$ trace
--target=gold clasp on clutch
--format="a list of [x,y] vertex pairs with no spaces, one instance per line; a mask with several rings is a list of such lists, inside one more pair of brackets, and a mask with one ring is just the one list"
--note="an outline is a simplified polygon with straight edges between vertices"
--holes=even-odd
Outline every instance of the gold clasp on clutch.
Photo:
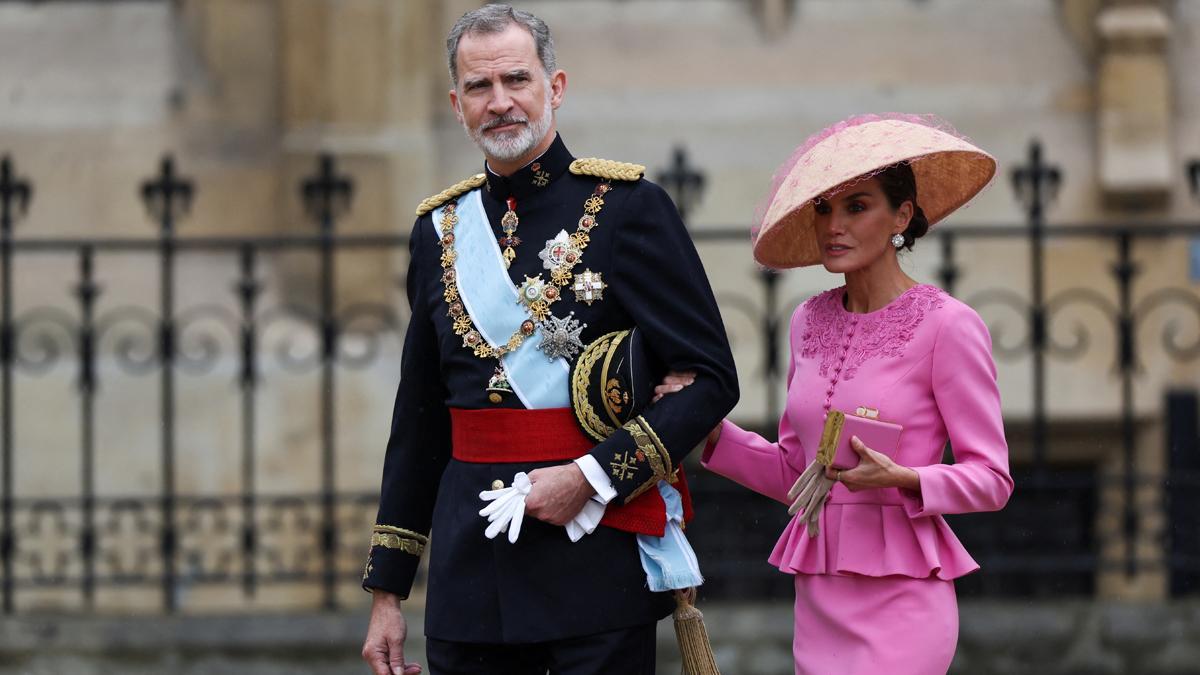
[[834,457],[846,416],[839,410],[830,410],[826,418],[816,458],[817,462],[827,467],[831,465]]
[[856,409],[854,414],[859,417],[871,419],[878,419],[879,413],[878,409],[861,406]]

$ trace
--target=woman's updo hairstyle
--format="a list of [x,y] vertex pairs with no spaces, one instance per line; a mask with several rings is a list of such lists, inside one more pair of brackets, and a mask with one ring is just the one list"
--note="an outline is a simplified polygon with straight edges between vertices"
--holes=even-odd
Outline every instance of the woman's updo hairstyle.
[[917,200],[915,176],[910,165],[905,161],[885,169],[875,175],[892,209],[898,209],[906,200],[913,204],[913,213],[907,228],[902,234],[905,241],[903,248],[911,251],[916,239],[926,234],[929,228],[929,223]]

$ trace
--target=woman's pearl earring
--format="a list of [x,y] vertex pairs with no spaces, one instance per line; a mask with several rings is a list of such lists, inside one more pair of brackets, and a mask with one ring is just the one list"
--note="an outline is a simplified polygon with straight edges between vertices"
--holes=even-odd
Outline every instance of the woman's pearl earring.
[[897,233],[892,236],[890,240],[891,245],[895,248],[899,249],[903,247],[905,243],[905,237],[901,234]]

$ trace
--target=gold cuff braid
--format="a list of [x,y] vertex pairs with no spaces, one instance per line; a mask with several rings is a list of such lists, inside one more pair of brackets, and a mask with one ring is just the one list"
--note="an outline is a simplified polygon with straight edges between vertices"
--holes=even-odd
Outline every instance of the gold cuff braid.
[[371,547],[381,546],[385,548],[399,550],[415,556],[420,556],[428,542],[428,538],[413,531],[397,527],[378,524],[374,526],[370,542]]
[[651,440],[661,457],[665,468],[663,472],[662,478],[665,479],[673,473],[671,457],[668,451],[656,433],[648,422],[640,415],[635,417]]
[[650,466],[652,473],[651,478],[637,488],[626,497],[623,503],[627,504],[650,488],[656,485],[659,480],[670,480],[670,457],[664,451],[660,453],[661,443],[656,444],[657,435],[652,436],[645,431],[650,427],[640,415],[634,419],[626,424],[622,428],[629,432],[635,443],[638,450],[644,454]]

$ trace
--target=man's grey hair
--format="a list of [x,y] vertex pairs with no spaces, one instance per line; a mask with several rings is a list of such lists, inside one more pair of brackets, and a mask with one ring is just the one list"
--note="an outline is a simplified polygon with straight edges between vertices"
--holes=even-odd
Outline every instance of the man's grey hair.
[[492,34],[501,33],[513,24],[519,25],[530,33],[534,39],[537,52],[547,78],[556,70],[556,64],[553,41],[548,27],[545,22],[529,12],[517,9],[505,4],[489,4],[465,14],[456,22],[449,32],[446,43],[448,63],[452,84],[457,86],[458,82],[457,64],[456,60],[459,43],[462,37],[469,34]]

